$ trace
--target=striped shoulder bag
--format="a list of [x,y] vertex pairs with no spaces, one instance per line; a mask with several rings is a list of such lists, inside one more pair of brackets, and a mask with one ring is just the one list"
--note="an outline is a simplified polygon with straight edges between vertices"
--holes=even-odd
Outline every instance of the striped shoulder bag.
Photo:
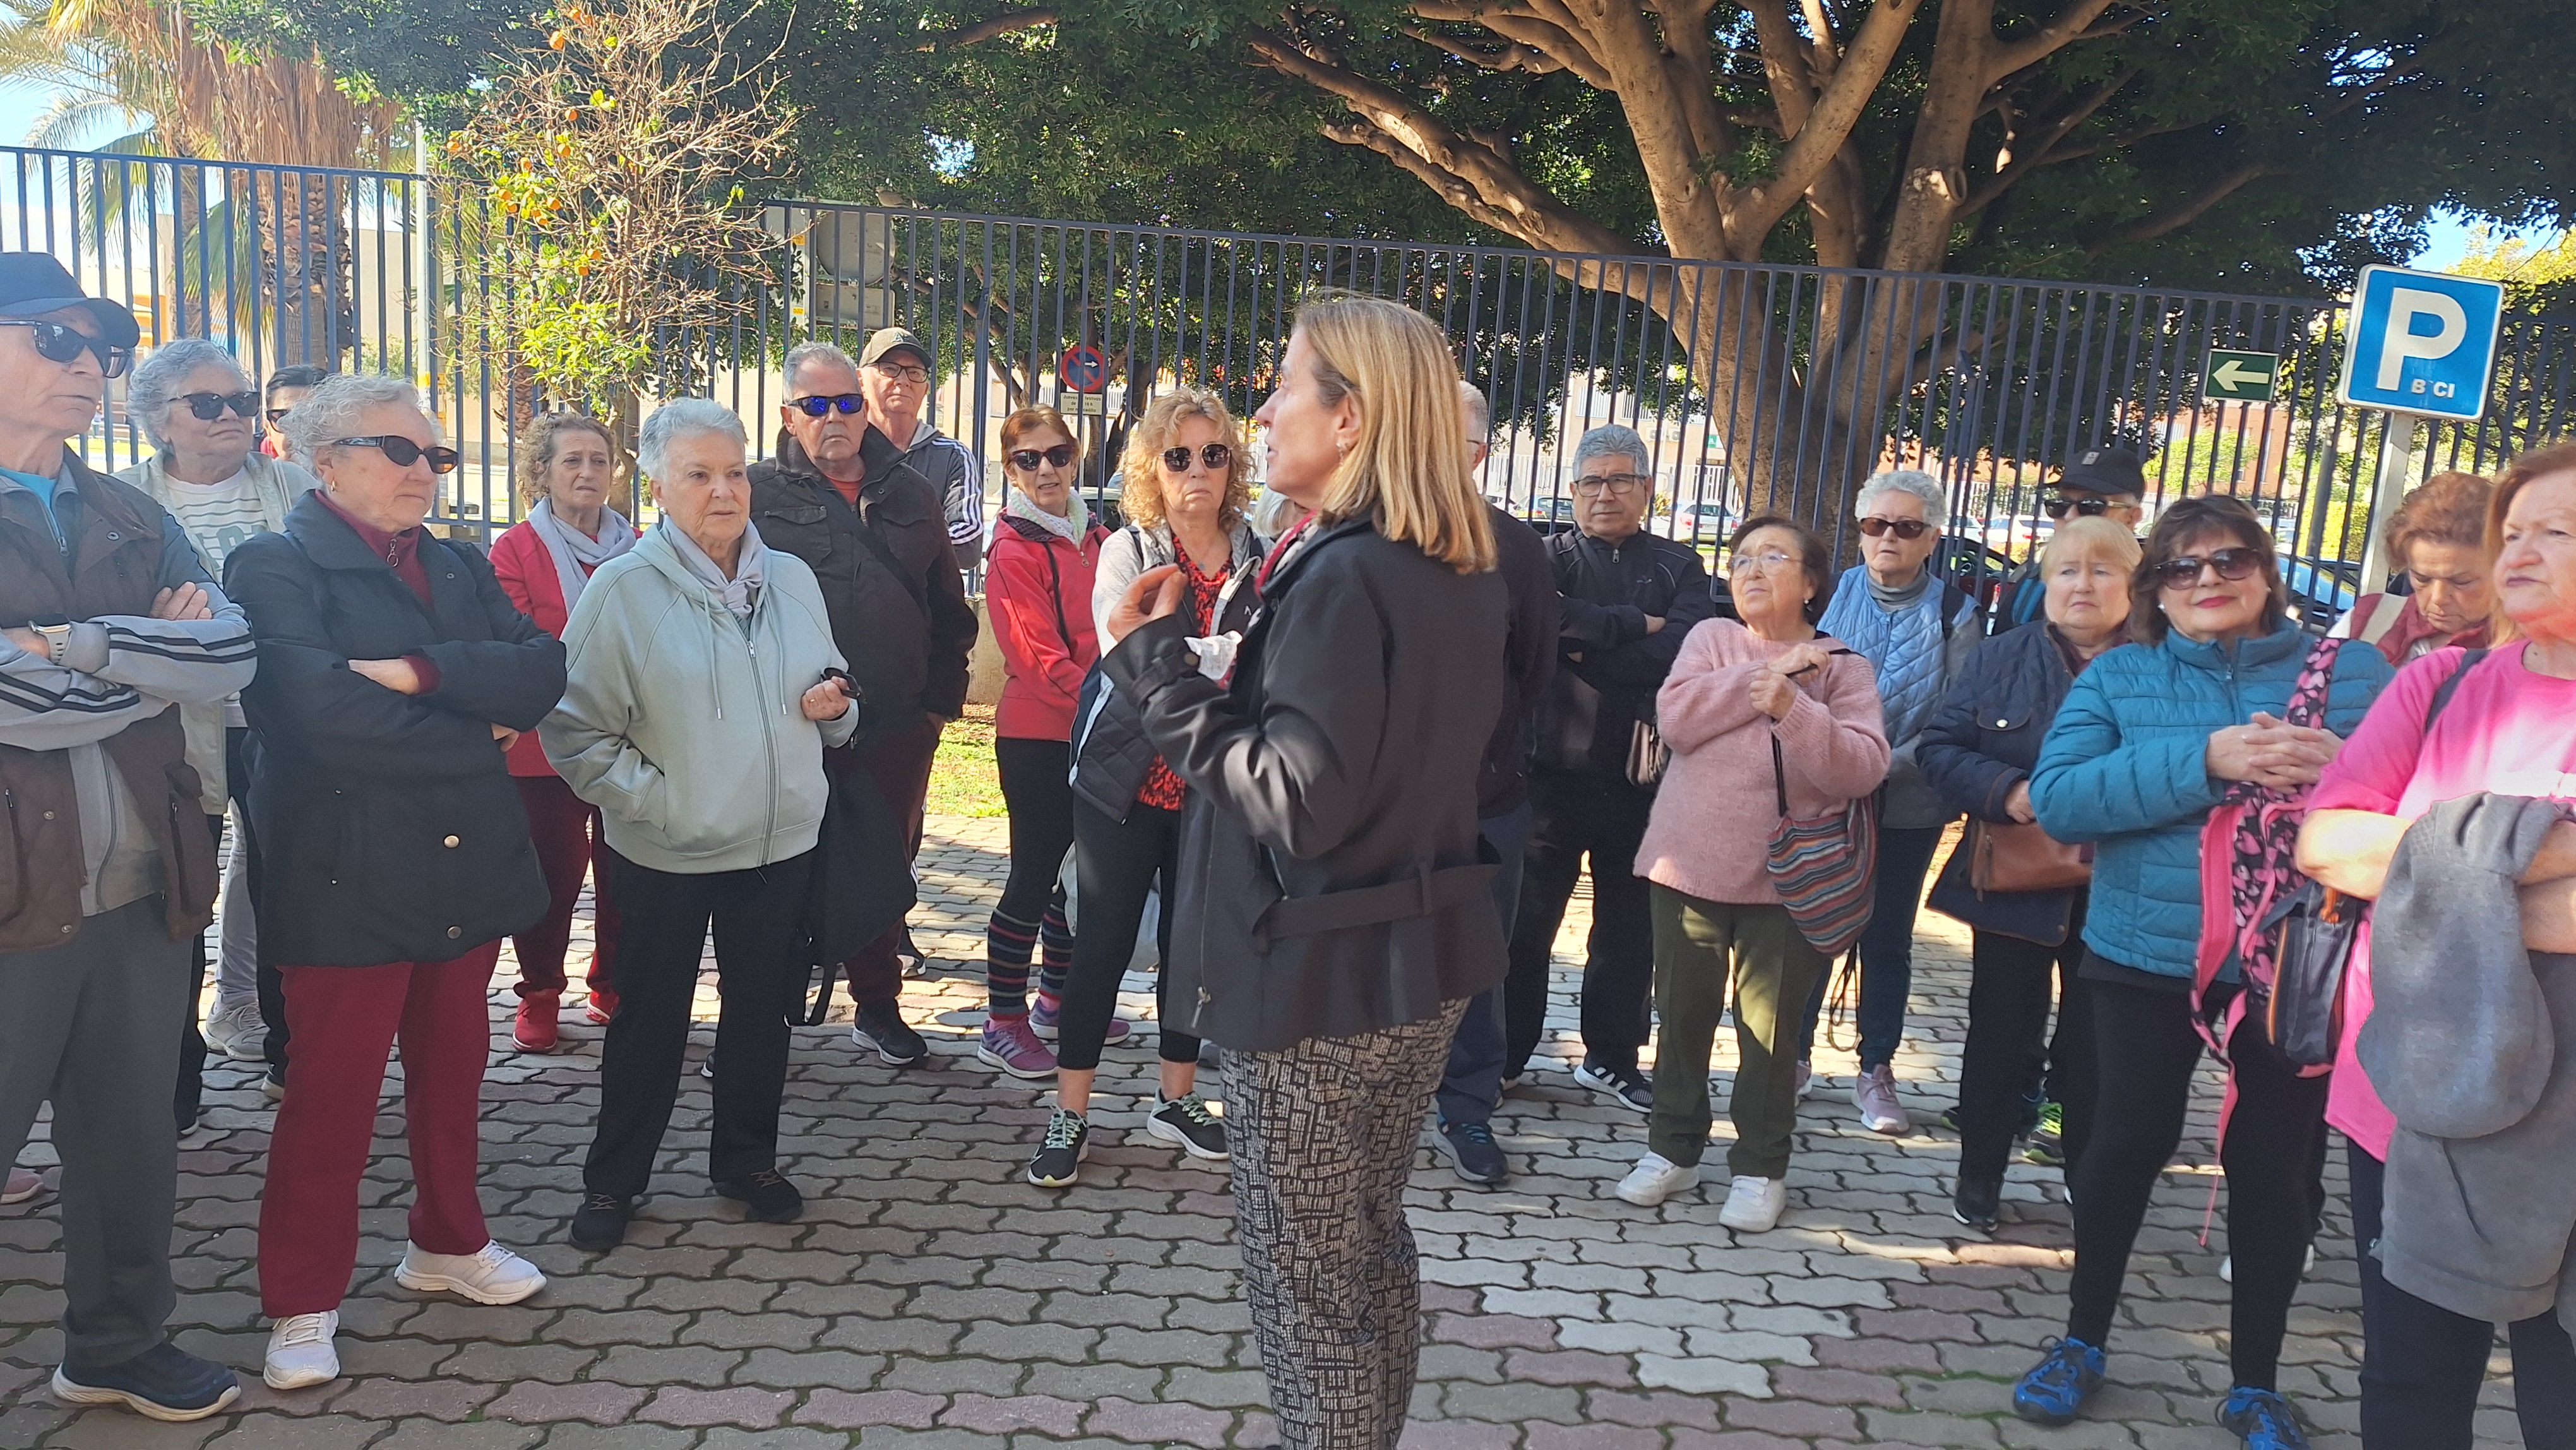
[[1784,756],[1776,733],[1771,737],[1778,816],[1768,840],[1766,865],[1776,892],[1803,936],[1830,961],[1852,947],[1872,916],[1877,845],[1874,793],[1849,801],[1842,810],[1818,818],[1791,817],[1786,790]]

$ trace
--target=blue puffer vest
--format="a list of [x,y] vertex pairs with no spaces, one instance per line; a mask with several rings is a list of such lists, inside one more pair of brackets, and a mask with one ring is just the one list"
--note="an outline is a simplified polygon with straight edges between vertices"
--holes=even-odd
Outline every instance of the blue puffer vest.
[[1865,566],[1855,566],[1843,575],[1817,628],[1849,646],[1872,663],[1884,709],[1886,736],[1893,754],[1881,804],[1882,826],[1920,828],[1943,824],[1953,813],[1924,778],[1914,757],[1917,738],[1934,716],[1948,684],[1946,669],[1955,632],[1977,630],[1974,600],[1935,575],[1915,602],[1893,612],[1881,606],[1872,592]]
[[[2102,958],[2149,973],[2186,979],[2192,975],[2200,928],[2200,832],[2228,783],[2209,776],[2204,765],[2208,737],[2218,729],[2247,722],[2256,711],[2282,715],[2313,640],[2286,620],[2273,633],[2227,645],[2193,642],[2174,632],[2160,645],[2127,644],[2098,658],[2073,684],[2046,737],[2030,781],[2037,818],[2053,838],[2098,844],[2084,940]],[[2323,725],[2348,739],[2394,671],[2375,647],[2346,641],[2336,657]]]

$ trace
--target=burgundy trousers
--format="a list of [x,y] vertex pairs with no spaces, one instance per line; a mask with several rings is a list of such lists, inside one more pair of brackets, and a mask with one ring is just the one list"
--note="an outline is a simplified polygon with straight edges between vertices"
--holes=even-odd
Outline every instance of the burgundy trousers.
[[[566,986],[565,961],[570,944],[572,920],[585,876],[592,873],[595,853],[603,851],[599,810],[579,798],[558,775],[515,777],[535,847],[551,896],[549,911],[540,923],[512,937],[521,976],[516,990],[521,998],[536,992],[561,992]],[[594,946],[586,978],[594,998],[617,989],[612,973],[619,922],[610,891],[595,888]]]
[[[880,736],[847,751],[825,751],[827,767],[862,770],[870,776],[917,853],[922,836],[927,789],[941,731],[940,723],[926,715],[917,726]],[[842,965],[854,1006],[891,1005],[898,999],[902,978],[898,950],[904,940],[905,926],[899,922]]]

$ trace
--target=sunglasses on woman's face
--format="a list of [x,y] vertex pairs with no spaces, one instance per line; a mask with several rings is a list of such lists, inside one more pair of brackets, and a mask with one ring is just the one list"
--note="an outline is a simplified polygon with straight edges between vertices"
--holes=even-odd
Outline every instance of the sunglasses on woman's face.
[[455,471],[462,460],[457,449],[443,446],[424,447],[401,435],[345,437],[329,440],[329,446],[357,446],[378,448],[396,467],[407,467],[426,456],[431,472],[443,474]]
[[1866,536],[1876,538],[1892,532],[1901,540],[1912,541],[1921,537],[1931,526],[1926,521],[1919,519],[1893,519],[1876,516],[1861,519],[1859,527]]
[[1060,444],[1044,450],[1026,449],[1011,451],[1007,460],[1015,467],[1024,472],[1033,472],[1043,463],[1061,469],[1069,466],[1074,460],[1075,450],[1072,444]]
[[216,421],[228,407],[238,418],[251,419],[259,416],[261,397],[255,390],[230,394],[192,393],[179,396],[175,401],[185,403],[193,417],[200,421]]
[[85,348],[95,355],[103,377],[114,378],[122,375],[132,363],[132,349],[109,344],[102,339],[89,336],[64,323],[41,320],[0,319],[0,326],[27,327],[35,351],[46,360],[66,365],[76,360]]
[[791,406],[796,407],[810,417],[821,418],[836,410],[844,416],[859,414],[865,407],[865,398],[856,392],[835,395],[818,395],[801,397],[789,400]]
[[[1225,472],[1230,470],[1233,457],[1233,449],[1225,443],[1209,443],[1197,450],[1197,457],[1210,472]],[[1165,468],[1177,473],[1188,471],[1192,458],[1192,449],[1176,446],[1162,451],[1161,460]]]
[[2082,517],[2098,517],[2106,514],[2111,505],[2109,500],[2098,497],[2055,498],[2045,501],[2042,507],[2047,516],[2053,520],[2061,520],[2071,511]]
[[2232,547],[2217,550],[2206,556],[2179,556],[2157,565],[2154,572],[2160,587],[2168,589],[2185,589],[2197,582],[2204,567],[2213,569],[2223,581],[2241,581],[2253,574],[2263,561],[2260,551],[2247,547]]

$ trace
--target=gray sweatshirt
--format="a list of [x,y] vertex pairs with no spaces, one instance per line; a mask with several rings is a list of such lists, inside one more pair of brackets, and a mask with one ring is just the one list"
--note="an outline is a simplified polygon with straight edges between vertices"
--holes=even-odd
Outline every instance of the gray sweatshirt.
[[2387,1280],[2408,1293],[2466,1317],[2504,1324],[2556,1309],[2562,1322],[2576,1329],[2576,1283],[2563,1274],[2576,1221],[2576,1053],[2561,1053],[2561,1041],[2576,1042],[2576,956],[2528,952],[2522,942],[2516,884],[2562,812],[2553,801],[2483,794],[2440,803],[2409,827],[2399,846],[2374,913],[2372,974],[2375,1006],[2357,1041],[2361,1064],[2398,1123],[2389,1150],[2380,1254]]

